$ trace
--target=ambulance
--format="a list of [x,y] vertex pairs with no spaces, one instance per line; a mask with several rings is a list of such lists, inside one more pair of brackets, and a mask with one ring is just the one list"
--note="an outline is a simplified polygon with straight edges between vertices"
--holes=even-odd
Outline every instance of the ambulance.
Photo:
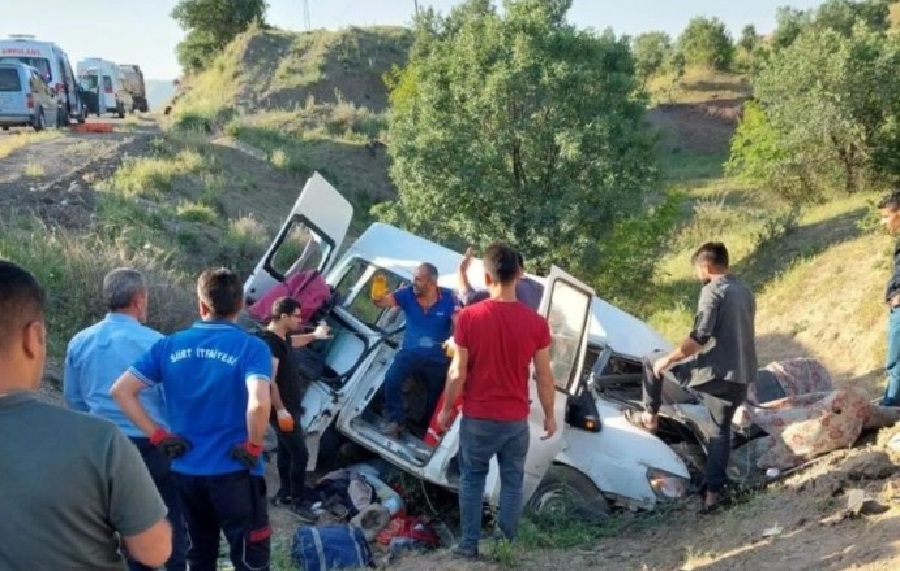
[[0,63],[23,63],[37,69],[42,74],[57,100],[59,110],[54,123],[58,126],[67,126],[71,118],[82,124],[86,118],[86,110],[79,96],[76,77],[66,52],[55,43],[37,40],[34,35],[10,35],[8,39],[0,39]]

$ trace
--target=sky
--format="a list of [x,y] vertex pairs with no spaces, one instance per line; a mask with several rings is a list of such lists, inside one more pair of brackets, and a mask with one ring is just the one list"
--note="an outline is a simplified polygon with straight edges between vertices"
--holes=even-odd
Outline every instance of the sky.
[[[172,79],[181,75],[173,49],[185,34],[169,15],[177,0],[41,0],[38,6],[26,1],[0,0],[0,38],[7,38],[11,34],[30,34],[59,44],[68,54],[73,66],[80,58],[101,57],[120,63],[141,65],[146,78]],[[580,27],[611,28],[618,34],[634,34],[659,29],[676,37],[692,16],[720,17],[736,39],[745,24],[754,24],[759,33],[769,33],[774,28],[776,8],[785,5],[806,9],[820,4],[822,0],[574,0],[568,19]],[[409,24],[417,0],[308,0],[311,28],[337,29],[348,26]],[[272,25],[286,29],[305,30],[303,0],[268,0],[267,20]],[[419,8],[430,5],[445,14],[459,0],[418,0]]]

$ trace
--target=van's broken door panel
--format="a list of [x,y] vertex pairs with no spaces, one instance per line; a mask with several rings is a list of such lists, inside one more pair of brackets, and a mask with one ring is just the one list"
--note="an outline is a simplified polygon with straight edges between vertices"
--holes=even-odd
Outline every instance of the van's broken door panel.
[[[553,412],[557,427],[556,434],[544,440],[544,413],[538,394],[533,370],[529,385],[531,408],[528,420],[531,438],[525,468],[523,502],[527,502],[534,492],[563,445],[563,432],[565,428],[565,412],[567,397],[575,393],[579,385],[587,343],[592,303],[594,293],[592,289],[556,267],[552,267],[548,276],[539,312],[548,319],[551,332],[551,344],[550,349],[551,369],[556,387]],[[496,460],[492,460],[485,493],[495,505],[499,499],[500,483]]]
[[314,173],[307,182],[276,237],[244,285],[245,298],[252,303],[278,282],[284,282],[287,276],[306,270],[317,270],[323,273],[327,272],[337,259],[337,255],[352,220],[353,210],[352,205],[330,184],[319,173]]

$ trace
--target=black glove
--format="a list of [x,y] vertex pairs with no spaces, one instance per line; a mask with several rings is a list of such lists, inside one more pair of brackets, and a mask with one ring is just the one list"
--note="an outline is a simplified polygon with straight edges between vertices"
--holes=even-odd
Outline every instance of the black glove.
[[248,470],[255,467],[263,450],[263,446],[254,444],[250,442],[246,442],[232,447],[229,454],[231,458],[243,464]]
[[179,457],[192,448],[191,443],[185,439],[177,435],[170,433],[162,428],[158,428],[150,438],[150,443],[160,449],[167,458],[172,459]]

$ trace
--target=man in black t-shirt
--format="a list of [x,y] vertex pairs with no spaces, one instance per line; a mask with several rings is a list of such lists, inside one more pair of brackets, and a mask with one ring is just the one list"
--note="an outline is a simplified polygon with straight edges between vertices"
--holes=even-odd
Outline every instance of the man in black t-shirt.
[[303,497],[308,456],[304,432],[296,422],[302,414],[302,399],[305,388],[292,357],[292,348],[306,345],[315,340],[328,338],[327,326],[321,324],[313,333],[294,335],[290,334],[301,329],[301,307],[299,302],[289,297],[281,297],[274,301],[268,328],[257,335],[269,346],[273,359],[273,374],[275,382],[272,386],[272,412],[270,421],[277,434],[277,464],[281,488],[273,499],[274,505],[285,505],[304,522],[313,523],[317,518]]

